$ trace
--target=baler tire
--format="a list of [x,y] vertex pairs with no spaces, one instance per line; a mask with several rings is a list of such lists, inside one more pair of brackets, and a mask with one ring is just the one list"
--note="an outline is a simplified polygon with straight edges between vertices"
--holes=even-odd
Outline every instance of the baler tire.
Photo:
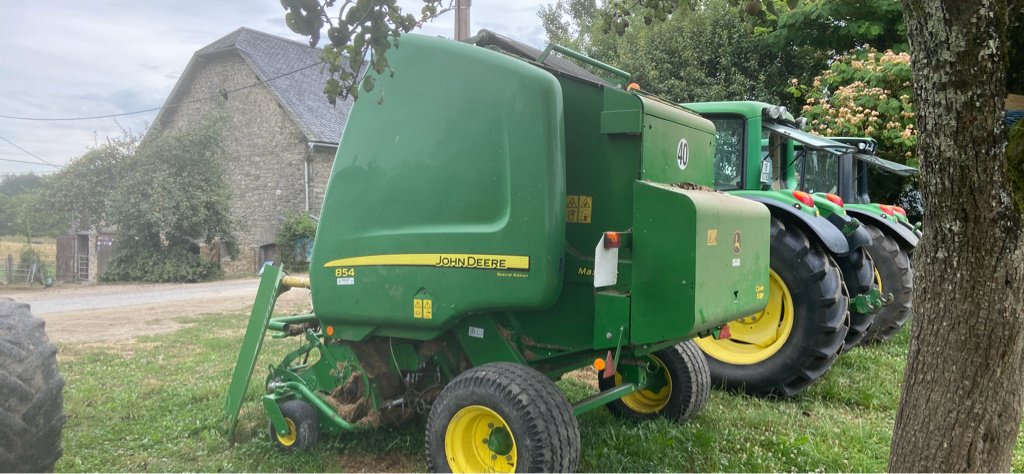
[[271,442],[279,449],[285,452],[310,451],[317,444],[320,434],[320,416],[316,409],[307,402],[300,400],[289,400],[280,404],[280,409],[286,421],[294,431],[291,435],[284,439],[277,434],[272,423],[268,421],[268,435]]
[[[873,262],[866,250],[862,247],[844,256],[833,256],[842,274],[844,282],[851,298],[867,293],[876,287]],[[848,331],[841,352],[845,352],[861,344],[865,338],[879,309],[870,310],[865,313],[858,312],[851,306],[849,310],[850,319]]]
[[872,225],[864,225],[872,238],[872,244],[866,248],[873,259],[880,277],[883,295],[892,295],[892,300],[879,310],[872,325],[866,334],[865,343],[870,344],[886,341],[898,332],[911,317],[913,290],[913,270],[909,254],[891,237]]
[[731,363],[722,361],[703,351],[709,363],[712,384],[756,396],[792,396],[800,393],[825,374],[835,362],[843,345],[849,327],[848,304],[840,271],[830,260],[827,253],[818,245],[811,242],[799,227],[772,218],[770,268],[792,298],[792,326],[781,346],[766,358],[752,363]]
[[[707,361],[694,341],[690,340],[652,353],[664,366],[668,372],[670,382],[670,390],[665,405],[656,411],[648,412],[641,412],[634,409],[621,398],[606,404],[606,408],[616,417],[633,420],[646,420],[658,418],[665,418],[672,422],[683,423],[693,418],[704,408],[710,395],[711,384],[710,371]],[[616,377],[604,378],[601,373],[597,373],[600,390],[607,390],[617,386]]]
[[[571,472],[577,468],[580,450],[579,428],[571,406],[564,395],[551,380],[537,370],[521,364],[497,362],[472,368],[455,377],[442,391],[432,405],[426,426],[425,445],[427,469],[432,472],[453,472],[450,458],[454,452],[464,452],[465,458],[457,460],[456,471],[470,471]],[[501,455],[492,454],[496,466],[478,464],[489,462],[479,447],[480,440],[470,437],[457,438],[456,433],[466,434],[474,420],[493,420],[487,440],[501,428],[511,435],[514,450]]]
[[62,431],[66,418],[63,409],[63,394],[64,380],[59,373],[56,360],[57,348],[47,339],[44,320],[33,317],[27,304],[17,303],[7,298],[0,298],[0,447],[0,472],[52,472],[57,461],[62,455]]

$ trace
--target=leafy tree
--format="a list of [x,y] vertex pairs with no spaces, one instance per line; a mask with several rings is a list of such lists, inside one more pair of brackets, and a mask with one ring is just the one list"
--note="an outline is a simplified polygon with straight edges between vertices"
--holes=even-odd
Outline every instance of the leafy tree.
[[66,215],[59,209],[53,209],[48,198],[41,188],[34,191],[22,193],[9,198],[10,209],[9,214],[9,224],[14,233],[24,237],[27,243],[33,238],[43,236],[55,236],[67,231]]
[[113,204],[119,200],[120,187],[127,163],[133,156],[141,138],[125,130],[121,137],[109,139],[103,144],[89,150],[83,155],[71,161],[59,172],[55,174],[47,187],[50,201],[54,209],[60,209],[68,214],[70,224],[80,229],[94,230],[114,224],[110,213]]
[[787,73],[780,66],[780,54],[765,47],[764,42],[725,0],[704,0],[659,22],[651,21],[650,27],[626,29],[621,35],[608,33],[600,17],[607,15],[607,8],[592,9],[587,1],[580,0],[564,0],[539,12],[551,41],[571,45],[591,56],[631,72],[643,89],[676,101],[761,100],[778,103],[790,98],[785,92]]
[[204,261],[199,255],[198,241],[210,245],[224,245],[230,255],[237,254],[237,246],[232,234],[233,225],[229,213],[230,192],[224,182],[221,166],[221,132],[224,120],[213,118],[192,129],[176,133],[151,133],[139,146],[132,157],[124,162],[119,185],[110,204],[109,218],[123,236],[104,277],[110,280],[176,281],[196,281],[211,278],[217,274],[217,263]]
[[307,214],[293,214],[288,214],[276,238],[276,245],[279,250],[282,263],[286,270],[298,272],[308,270],[308,262],[305,257],[311,249],[312,242],[316,235],[317,223]]
[[[848,53],[838,58],[820,75],[814,78],[810,85],[800,83],[799,79],[792,79],[790,93],[805,101],[800,114],[807,119],[813,132],[823,136],[872,137],[879,143],[879,155],[891,161],[903,162],[916,167],[921,165],[914,153],[918,137],[913,96],[910,57],[908,53],[880,52],[868,46]],[[913,192],[904,187],[915,182],[890,175],[872,175],[872,196],[878,202],[898,202],[901,191]],[[920,209],[907,209],[914,215],[920,215]]]
[[42,177],[33,173],[19,175],[7,175],[0,179],[0,193],[9,197],[35,190],[41,187],[43,179]]
[[360,85],[367,93],[374,88],[374,76],[365,74],[368,69],[378,74],[395,73],[388,64],[386,53],[392,46],[399,47],[401,34],[406,33],[452,8],[452,0],[423,0],[424,5],[418,18],[412,14],[404,14],[396,0],[281,0],[281,5],[286,10],[285,21],[289,28],[296,33],[310,37],[309,46],[315,46],[319,43],[321,30],[326,26],[329,43],[324,47],[322,58],[330,75],[323,90],[333,105],[339,96],[344,99],[350,96],[358,98]]

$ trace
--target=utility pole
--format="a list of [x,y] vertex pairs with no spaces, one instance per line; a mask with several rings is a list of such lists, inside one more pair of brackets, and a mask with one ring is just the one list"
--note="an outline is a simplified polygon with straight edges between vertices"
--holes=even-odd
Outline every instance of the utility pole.
[[470,14],[471,0],[456,0],[455,40],[460,41],[464,40],[470,36]]

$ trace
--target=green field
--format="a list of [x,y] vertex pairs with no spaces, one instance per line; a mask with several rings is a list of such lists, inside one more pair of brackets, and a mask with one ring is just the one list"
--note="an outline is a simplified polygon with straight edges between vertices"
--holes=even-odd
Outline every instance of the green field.
[[[297,344],[296,339],[268,341],[250,392],[252,400],[242,412],[238,444],[230,445],[224,435],[223,400],[246,320],[243,315],[187,319],[192,326],[169,335],[146,337],[130,343],[61,345],[59,364],[67,380],[65,405],[68,416],[64,441],[65,453],[56,470],[64,471],[423,471],[423,417],[399,427],[381,428],[324,440],[312,454],[280,455],[266,439],[264,414],[256,399],[267,366]],[[694,421],[682,426],[662,422],[636,423],[619,421],[600,409],[580,417],[582,444],[580,471],[883,471],[886,467],[894,415],[897,407],[907,341],[906,330],[887,344],[855,350],[841,358],[824,380],[793,400],[763,400],[715,391],[708,406]],[[572,401],[591,393],[587,385],[572,379],[558,382]],[[1024,447],[1018,445],[1013,469],[1024,468]]]

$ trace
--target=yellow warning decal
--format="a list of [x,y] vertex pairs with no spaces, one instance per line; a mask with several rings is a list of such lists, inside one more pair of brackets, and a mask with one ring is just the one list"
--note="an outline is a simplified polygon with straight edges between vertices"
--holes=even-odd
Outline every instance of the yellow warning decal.
[[413,266],[447,268],[486,269],[501,270],[519,270],[530,271],[530,260],[528,256],[481,254],[452,254],[424,253],[422,254],[395,254],[366,256],[337,259],[326,263],[324,268],[339,267],[372,266]]
[[580,195],[567,195],[566,221],[570,223],[590,223],[592,215],[592,196]]
[[416,319],[432,319],[432,299],[425,299],[417,298],[413,300],[414,307],[413,312],[413,317]]
[[717,245],[717,229],[707,229],[707,246],[713,246]]

